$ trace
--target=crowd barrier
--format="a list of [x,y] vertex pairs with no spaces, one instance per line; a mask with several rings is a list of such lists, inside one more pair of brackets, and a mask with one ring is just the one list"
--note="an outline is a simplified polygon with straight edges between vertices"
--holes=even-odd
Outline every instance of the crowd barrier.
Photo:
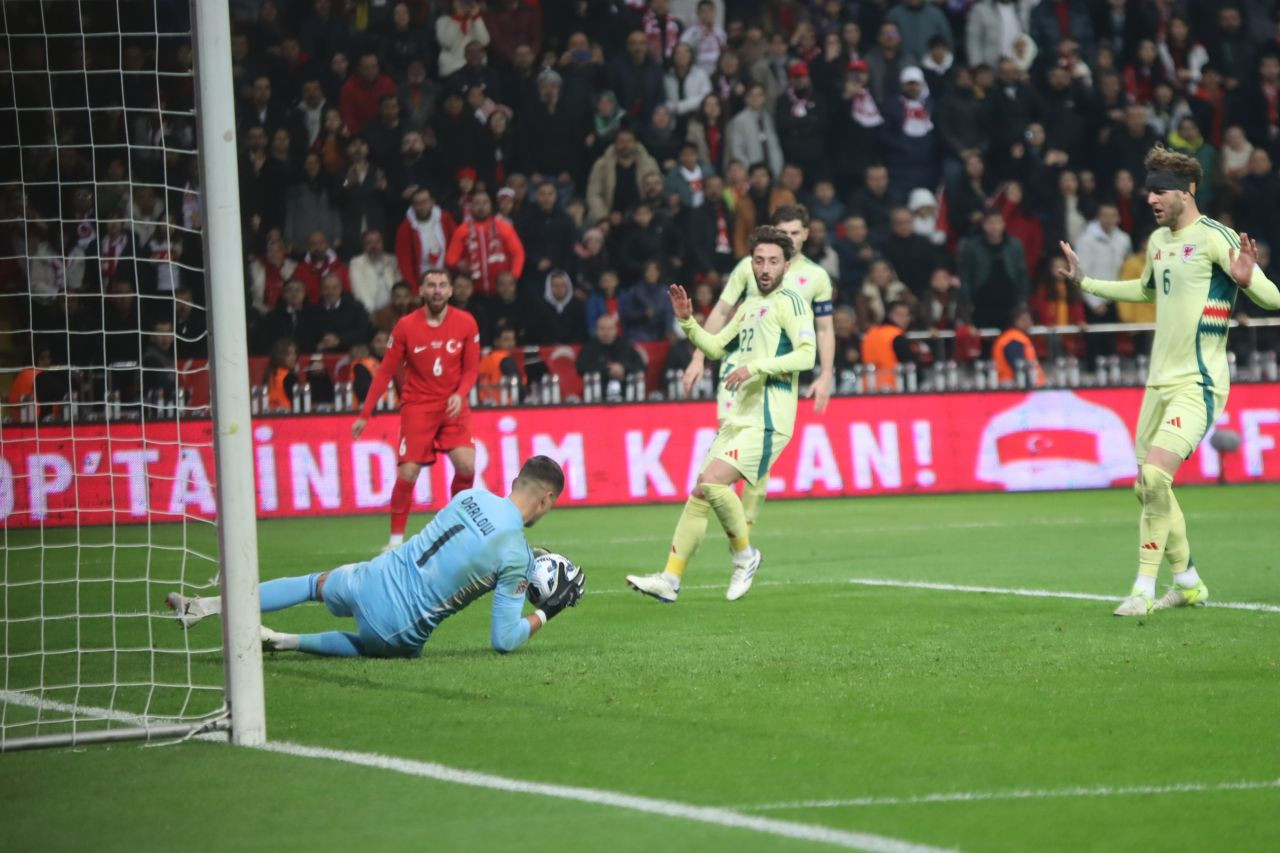
[[[780,497],[835,496],[1126,487],[1136,474],[1132,437],[1143,391],[1138,387],[1042,391],[898,395],[835,398],[823,416],[814,416],[809,400],[802,403],[796,432],[770,477],[769,494]],[[62,426],[4,426],[0,443],[0,517],[9,528],[159,521],[214,514],[209,421],[85,424],[73,432]],[[623,505],[683,501],[716,430],[713,403],[697,402],[545,407],[474,411],[479,484],[504,492],[525,457],[540,453],[555,457],[566,468],[567,484],[560,506]],[[392,413],[374,417],[360,440],[350,438],[351,415],[269,416],[253,421],[255,477],[259,518],[385,512],[395,475],[398,417]],[[1280,382],[1237,385],[1217,428],[1237,431],[1239,450],[1222,456],[1205,441],[1179,475],[1179,483],[1280,481]],[[452,471],[446,459],[419,478],[414,509],[438,509],[447,498]]]

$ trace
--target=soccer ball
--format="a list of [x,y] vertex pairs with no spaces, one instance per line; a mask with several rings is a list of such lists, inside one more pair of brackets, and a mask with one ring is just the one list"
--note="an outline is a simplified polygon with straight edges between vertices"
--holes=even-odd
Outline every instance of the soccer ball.
[[530,574],[526,593],[528,601],[537,607],[557,590],[561,584],[572,581],[581,570],[564,556],[552,553],[543,553],[535,558],[534,567]]

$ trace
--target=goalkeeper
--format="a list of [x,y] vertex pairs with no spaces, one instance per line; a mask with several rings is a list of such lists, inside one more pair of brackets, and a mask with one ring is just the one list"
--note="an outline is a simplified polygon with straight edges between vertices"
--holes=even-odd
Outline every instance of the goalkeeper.
[[[521,616],[534,556],[524,537],[523,528],[531,526],[551,509],[564,487],[564,474],[558,463],[545,456],[535,456],[524,462],[507,499],[478,488],[460,491],[423,530],[399,547],[367,562],[348,565],[329,571],[268,581],[260,585],[262,612],[274,612],[309,601],[323,601],[334,616],[355,618],[357,632],[333,631],[310,634],[286,634],[262,628],[263,647],[272,651],[299,651],[335,657],[418,657],[437,625],[489,591],[494,593],[491,614],[491,643],[496,650],[507,653],[519,647],[560,611],[577,603],[585,589],[585,575],[579,571],[575,582],[562,584],[532,615]],[[221,598],[189,598],[175,592],[165,598],[184,629],[221,610]]]
[[[1067,243],[1061,245],[1070,267],[1059,274],[1093,294],[1119,301],[1156,303],[1156,324],[1147,383],[1137,425],[1135,447],[1140,470],[1134,487],[1142,507],[1139,531],[1138,574],[1131,593],[1115,611],[1117,616],[1142,616],[1154,609],[1204,604],[1209,592],[1192,561],[1185,519],[1171,487],[1181,463],[1189,457],[1226,407],[1229,385],[1226,339],[1235,301],[1241,292],[1261,307],[1280,310],[1280,292],[1257,265],[1257,246],[1251,239],[1199,213],[1194,196],[1203,175],[1197,160],[1156,146],[1145,159],[1147,199],[1159,227],[1149,238],[1145,266],[1139,279],[1107,282],[1080,276],[1079,258]],[[1165,557],[1171,566],[1173,584],[1159,600],[1154,600],[1158,570]]]
[[777,227],[759,227],[751,239],[751,265],[758,293],[739,305],[730,323],[715,335],[704,330],[693,317],[691,301],[681,285],[670,285],[670,296],[674,312],[690,341],[710,359],[722,359],[731,344],[737,344],[737,366],[723,378],[725,386],[735,393],[735,404],[724,419],[678,522],[665,569],[660,573],[627,576],[630,587],[665,602],[676,601],[683,572],[705,535],[709,512],[714,511],[730,541],[734,566],[726,596],[731,601],[741,598],[749,589],[762,559],[759,550],[750,545],[750,532],[742,502],[732,487],[741,480],[752,486],[760,482],[786,446],[794,428],[798,398],[798,375],[814,366],[816,349],[813,315],[807,302],[782,284],[795,251],[791,239]]

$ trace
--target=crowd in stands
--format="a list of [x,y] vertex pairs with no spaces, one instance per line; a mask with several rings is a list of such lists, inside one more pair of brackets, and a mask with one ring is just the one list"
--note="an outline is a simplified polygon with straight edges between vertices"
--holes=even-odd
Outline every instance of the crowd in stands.
[[[286,338],[302,353],[345,353],[371,344],[417,303],[416,283],[425,269],[444,266],[454,275],[454,303],[476,314],[485,347],[584,343],[583,359],[604,359],[619,341],[677,340],[664,285],[680,280],[707,312],[754,229],[783,204],[804,203],[813,218],[806,254],[830,273],[837,292],[838,367],[857,363],[860,339],[901,302],[909,328],[1006,327],[1022,304],[1043,324],[1150,320],[1152,306],[1119,306],[1079,293],[1054,277],[1059,239],[1077,247],[1086,275],[1111,279],[1137,274],[1153,221],[1145,200],[1143,157],[1157,143],[1198,158],[1206,173],[1196,195],[1201,211],[1258,239],[1269,275],[1280,231],[1280,20],[1268,0],[493,0],[232,0],[232,53],[251,350],[265,356]],[[34,329],[75,329],[105,316],[106,338],[66,336],[33,346],[78,364],[113,360],[111,330],[171,325],[179,356],[202,355],[205,294],[196,167],[189,77],[128,72],[189,70],[191,46],[176,38],[95,40],[57,57],[38,39],[24,39],[18,20],[3,73],[15,104],[53,105],[53,112],[6,110],[23,162],[5,163],[4,256],[4,291],[30,295]],[[53,68],[120,68],[124,74],[46,80],[12,73],[43,63]],[[101,28],[159,27],[118,19]],[[57,174],[58,182],[32,185],[32,176]],[[1067,343],[1085,356],[1084,338]]]

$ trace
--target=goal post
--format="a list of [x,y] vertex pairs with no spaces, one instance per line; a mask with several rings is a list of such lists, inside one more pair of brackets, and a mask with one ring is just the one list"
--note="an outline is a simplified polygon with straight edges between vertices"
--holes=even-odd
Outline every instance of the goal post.
[[[132,740],[172,739],[217,732],[239,745],[262,745],[266,736],[259,611],[256,518],[229,4],[202,0],[102,0],[94,3],[0,0],[0,320],[0,752]],[[222,617],[183,631],[163,603],[167,592],[222,597]]]
[[231,715],[232,742],[243,745],[262,745],[266,739],[261,647],[254,475],[241,222],[238,189],[237,144],[231,61],[229,3],[191,0],[196,90],[197,149],[203,177],[201,195],[208,275],[213,436],[217,482],[218,531],[227,699]]

